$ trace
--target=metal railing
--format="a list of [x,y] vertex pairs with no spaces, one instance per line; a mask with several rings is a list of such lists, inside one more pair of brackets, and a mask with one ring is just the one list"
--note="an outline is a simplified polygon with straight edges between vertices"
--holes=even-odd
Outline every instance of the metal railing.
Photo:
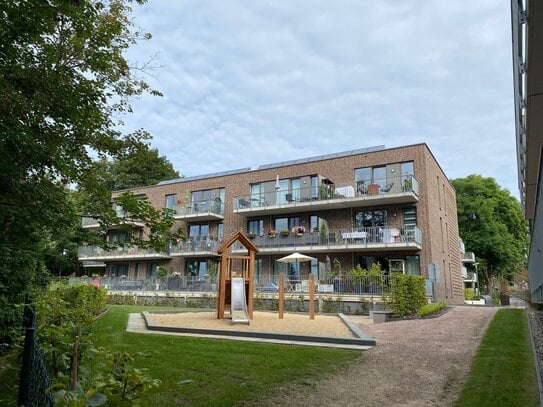
[[359,198],[365,196],[395,194],[399,193],[412,192],[419,195],[419,186],[415,176],[405,176],[388,177],[385,179],[376,179],[372,181],[357,181],[351,184],[322,184],[318,186],[288,189],[280,189],[272,191],[239,196],[233,198],[233,202],[234,210],[264,207],[271,206],[284,206],[301,204],[318,201],[323,201],[335,199],[344,199]]
[[[293,247],[292,248],[312,246],[323,246],[332,247],[355,245],[394,244],[416,243],[421,245],[422,241],[421,231],[418,227],[411,225],[403,225],[405,226],[385,227],[373,227],[349,229],[314,230],[312,231],[301,233],[294,231],[283,234],[275,232],[274,234],[250,235],[249,236],[257,247],[264,248]],[[241,244],[237,243],[233,245],[233,249],[242,249]]]
[[183,215],[181,216],[209,213],[224,215],[224,203],[218,198],[214,200],[193,201],[182,204],[176,204],[170,209],[174,210],[176,215]]
[[[257,247],[271,249],[288,247],[293,249],[316,246],[323,246],[331,249],[338,248],[373,246],[381,244],[392,245],[405,245],[410,243],[421,244],[422,240],[421,232],[418,227],[409,225],[390,227],[378,227],[347,229],[316,230],[302,233],[294,231],[284,235],[280,233],[273,234],[253,235],[248,235]],[[120,247],[107,250],[98,246],[81,246],[78,250],[78,257],[82,259],[91,258],[110,258],[122,256],[135,257],[133,256],[149,257],[179,255],[201,252],[215,253],[222,243],[222,239],[216,239],[209,236],[192,236],[187,240],[171,245],[167,250],[161,251],[136,247]],[[233,250],[243,250],[241,243],[237,242],[233,245]]]
[[[105,276],[97,278],[100,286],[111,291],[166,291],[189,292],[212,292],[217,290],[217,280],[208,277],[190,276],[175,275],[171,276],[134,277],[128,276],[113,277]],[[97,284],[94,277],[69,277],[70,284]]]
[[200,252],[204,251],[209,252],[215,252],[219,247],[222,242],[222,239],[215,239],[209,236],[190,236],[187,241],[182,241],[176,244],[171,245],[169,251],[170,254],[180,254],[194,252]]
[[167,255],[167,251],[159,251],[152,249],[146,249],[138,247],[119,247],[107,250],[101,247],[97,246],[80,246],[78,249],[78,258],[93,257],[105,257],[128,256],[146,256]]
[[[99,277],[99,285],[111,291],[159,291],[205,293],[212,293],[217,292],[217,278],[175,275],[167,277],[154,276],[145,278],[117,277]],[[324,278],[315,280],[315,289],[317,293],[327,294],[364,295],[382,295],[390,292],[390,276],[386,275],[357,277],[349,275],[343,276],[335,276],[329,275]],[[254,278],[255,293],[277,293],[279,285],[279,275],[268,275],[266,276],[258,276]],[[309,293],[309,278],[300,278],[300,276],[285,276],[284,281],[285,292],[289,293]],[[96,284],[93,277],[71,277],[69,280],[71,284]]]

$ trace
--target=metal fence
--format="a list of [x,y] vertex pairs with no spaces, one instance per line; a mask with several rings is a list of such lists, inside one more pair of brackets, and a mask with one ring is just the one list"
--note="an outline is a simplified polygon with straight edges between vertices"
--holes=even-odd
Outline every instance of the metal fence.
[[[160,277],[156,276],[144,279],[121,277],[102,277],[98,280],[88,277],[74,277],[69,279],[71,284],[97,284],[111,291],[124,291],[201,292],[208,293],[217,291],[217,279],[205,278],[194,276],[180,276]],[[382,295],[390,292],[390,275],[354,277],[350,276],[328,276],[322,279],[315,279],[315,290],[319,293],[330,293],[352,295],[362,294],[375,295]],[[257,276],[254,280],[255,292],[271,293],[278,292],[279,280],[278,274],[270,276]],[[309,292],[309,281],[308,277],[303,278],[299,276],[285,276],[284,286],[286,292]]]
[[36,312],[29,307],[25,308],[25,341],[24,343],[18,400],[18,406],[37,407],[43,407],[54,406],[52,394],[48,391],[52,384],[47,366],[42,352],[36,339],[36,321],[37,317]]

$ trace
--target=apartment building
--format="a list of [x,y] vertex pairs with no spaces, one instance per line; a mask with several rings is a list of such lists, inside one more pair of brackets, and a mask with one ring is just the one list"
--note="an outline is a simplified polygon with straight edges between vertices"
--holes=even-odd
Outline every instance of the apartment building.
[[511,0],[512,44],[514,90],[515,126],[515,137],[517,149],[518,181],[521,202],[523,207],[525,216],[530,226],[530,245],[528,261],[528,267],[531,296],[532,303],[543,304],[543,157],[541,153],[543,148],[543,39],[543,9],[537,7],[537,1],[531,0]]
[[[312,273],[319,281],[334,273],[345,273],[358,265],[369,270],[374,263],[379,263],[385,275],[396,272],[426,276],[428,292],[437,300],[452,303],[463,303],[462,262],[457,217],[455,191],[425,143],[395,148],[374,147],[307,158],[199,176],[164,181],[154,185],[131,190],[135,195],[146,196],[153,206],[173,210],[177,228],[185,230],[186,241],[173,242],[162,252],[153,252],[130,248],[107,252],[94,247],[81,247],[80,260],[95,265],[103,264],[109,277],[124,275],[134,279],[150,277],[160,265],[179,275],[206,278],[210,261],[218,259],[217,250],[223,239],[238,230],[243,230],[259,249],[256,261],[255,276],[260,284],[277,281],[279,273],[283,272],[292,279],[302,279]],[[311,262],[285,264],[276,260],[293,252],[299,252],[315,258]],[[114,228],[108,231],[111,241],[124,239]]]

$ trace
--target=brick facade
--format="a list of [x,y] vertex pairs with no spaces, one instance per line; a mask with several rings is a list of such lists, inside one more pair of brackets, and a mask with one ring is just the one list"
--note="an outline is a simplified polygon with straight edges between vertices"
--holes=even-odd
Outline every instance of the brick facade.
[[[270,168],[242,171],[227,175],[205,176],[131,190],[132,194],[144,194],[154,207],[164,208],[166,195],[176,194],[176,199],[190,202],[193,191],[224,189],[224,218],[200,221],[196,218],[178,216],[175,228],[182,227],[188,235],[190,225],[203,224],[208,226],[208,237],[217,240],[219,223],[223,223],[223,236],[229,237],[236,230],[247,230],[249,220],[263,220],[265,231],[260,239],[268,244],[257,257],[260,262],[260,275],[264,278],[271,278],[278,273],[276,259],[296,251],[318,258],[318,264],[314,264],[313,270],[317,275],[327,271],[327,259],[338,260],[343,272],[359,264],[371,267],[367,262],[379,260],[388,273],[390,259],[409,264],[409,273],[417,269],[418,273],[427,276],[429,267],[437,270],[437,278],[434,282],[434,299],[454,303],[463,303],[463,291],[460,246],[455,191],[425,143],[409,146],[348,154],[296,162]],[[278,204],[266,202],[265,206],[245,210],[238,204],[250,200],[252,184],[275,182],[277,178],[284,180],[299,179],[300,189],[309,188],[310,176],[318,176],[321,183],[323,178],[332,182],[336,193],[329,199],[315,197],[299,199],[289,206],[290,202]],[[282,237],[278,236],[273,240],[266,238],[267,229],[279,218],[297,216],[306,229],[306,235],[298,240],[307,242],[292,248],[280,246]],[[387,178],[380,181],[378,196],[368,191],[360,188],[355,178],[355,169],[383,167]],[[203,262],[209,258],[217,258],[214,253],[208,252],[200,256],[182,252],[154,262],[166,266],[173,272],[188,273],[187,263],[196,260]],[[385,223],[373,228],[367,228],[363,240],[349,239],[358,229],[354,217],[360,212],[368,213],[372,211],[386,211]],[[149,260],[143,259],[125,259],[106,260],[107,264],[128,263],[129,275],[135,275],[137,263],[140,271],[148,267]],[[417,232],[408,239],[403,217],[405,209],[415,208]],[[311,231],[313,236],[309,236],[310,216],[318,217],[319,225],[326,224],[329,240],[323,245],[317,234],[323,231]],[[406,182],[400,164],[413,162],[413,184]],[[310,272],[310,264],[302,264],[299,271],[303,276]],[[267,191],[266,197],[283,194]],[[347,196],[343,196],[336,191],[347,191]],[[296,237],[289,237],[289,242],[296,242]],[[368,238],[375,234],[374,241]]]

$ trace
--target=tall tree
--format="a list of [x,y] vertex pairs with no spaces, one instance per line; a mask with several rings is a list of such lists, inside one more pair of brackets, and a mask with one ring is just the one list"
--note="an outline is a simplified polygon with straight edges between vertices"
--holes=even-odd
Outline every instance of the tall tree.
[[520,203],[509,191],[500,187],[493,178],[485,178],[479,175],[469,175],[468,177],[451,180],[456,190],[460,234],[468,250],[473,251],[481,265],[480,269],[483,273],[488,287],[493,276],[499,276],[510,279],[525,267],[528,241],[528,225],[523,216]]
[[143,144],[129,154],[113,160],[109,160],[104,158],[97,163],[98,166],[103,175],[103,181],[112,191],[144,186],[153,185],[161,181],[180,177],[179,174],[174,168],[171,162],[164,156],[160,156],[158,150],[150,148],[147,144]]
[[[65,186],[75,184],[104,195],[94,170],[93,157],[120,157],[138,149],[148,136],[144,133],[123,134],[118,130],[122,115],[130,111],[130,99],[145,92],[159,93],[150,89],[146,83],[135,76],[124,56],[124,51],[139,39],[149,39],[149,35],[134,29],[129,17],[131,1],[127,0],[12,0],[0,2],[0,334],[0,344],[16,317],[13,305],[20,302],[28,285],[44,274],[44,248],[49,237],[60,235],[78,214]],[[144,202],[125,196],[122,205],[137,216],[148,220],[154,231],[154,244],[159,244],[160,234],[168,228],[161,220],[168,220]],[[106,223],[118,221],[105,199],[89,200],[96,203],[94,212]]]

